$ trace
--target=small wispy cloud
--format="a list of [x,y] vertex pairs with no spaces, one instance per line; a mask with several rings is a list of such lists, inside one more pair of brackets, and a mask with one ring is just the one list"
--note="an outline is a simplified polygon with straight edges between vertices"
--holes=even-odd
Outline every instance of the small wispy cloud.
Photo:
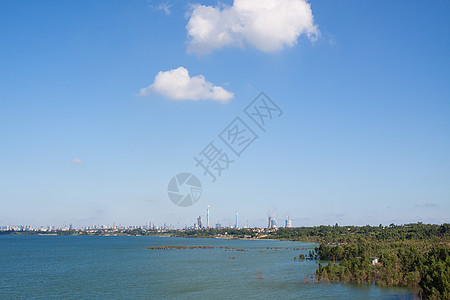
[[[171,9],[172,5],[168,2],[170,1],[155,1],[147,0],[148,3],[150,3],[149,6],[150,7],[157,10],[163,11],[166,15],[170,15],[171,13]],[[161,2],[159,3],[154,3],[156,2]]]
[[167,2],[163,2],[165,3],[161,3],[158,7],[157,6],[158,10],[164,11],[166,15],[170,15],[171,11],[171,9],[170,11],[172,5],[171,5]]
[[83,164],[83,161],[81,159],[77,158],[76,158],[72,160],[73,163],[78,164]]
[[328,214],[324,215],[329,218],[327,219],[342,219],[347,215],[344,213],[330,213],[332,214]]
[[154,83],[147,87],[141,89],[138,95],[141,96],[146,96],[153,92],[160,94],[170,99],[177,100],[210,100],[225,103],[234,97],[233,93],[226,90],[222,87],[213,85],[212,83],[207,81],[203,75],[190,76],[188,70],[182,66],[178,68],[167,71],[160,71],[155,77]]
[[435,203],[425,203],[421,204],[416,204],[416,208],[417,207],[433,208],[437,207],[439,206]]

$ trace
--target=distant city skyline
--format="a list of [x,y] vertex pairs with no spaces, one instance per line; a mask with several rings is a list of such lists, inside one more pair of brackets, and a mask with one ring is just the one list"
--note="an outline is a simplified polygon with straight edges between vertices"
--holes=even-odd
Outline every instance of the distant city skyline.
[[[127,227],[125,228],[144,227],[148,228],[151,227],[161,228],[182,229],[191,228],[195,229],[208,228],[213,228],[217,227],[217,224],[222,224],[220,219],[217,219],[216,225],[212,226],[210,223],[210,205],[206,205],[206,212],[205,216],[201,214],[194,218],[191,224],[187,218],[184,225],[178,224],[174,224],[167,222],[157,223],[150,220],[142,224],[124,224],[116,222],[85,224],[77,224],[77,226],[73,226],[73,223],[61,224],[41,224],[38,226],[33,226],[29,224],[0,224],[0,229],[5,229],[6,227],[23,228],[68,228],[102,228]],[[223,224],[228,228],[249,228],[253,227],[264,228],[276,228],[278,224],[276,220],[277,218],[269,214],[268,217],[269,222],[267,227],[254,225],[250,227],[247,221],[246,225],[240,226],[238,218],[238,211],[236,211],[234,222],[233,224]],[[283,220],[284,227],[292,227],[292,221],[288,215]],[[206,223],[203,223],[203,217],[206,217]]]
[[[12,224],[6,225],[0,224],[0,230],[10,230],[11,228],[17,230],[30,230],[41,229],[50,230],[54,229],[61,230],[69,230],[73,228],[103,229],[110,228],[128,228],[161,229],[201,229],[218,228],[217,224],[221,228],[234,228],[238,229],[243,228],[275,228],[279,227],[275,217],[269,216],[268,219],[268,226],[249,226],[248,223],[243,226],[239,226],[238,215],[238,211],[235,212],[235,222],[233,225],[229,224],[224,226],[221,225],[220,220],[217,221],[215,226],[211,226],[209,222],[209,205],[207,205],[206,214],[207,224],[203,223],[202,214],[195,218],[193,223],[189,223],[188,218],[184,226],[180,226],[180,224],[175,225],[170,223],[164,222],[161,224],[149,221],[144,224],[137,225],[123,224],[114,222],[103,224],[87,224],[74,227],[72,223],[59,225],[49,224],[37,226],[33,226],[28,224]],[[293,227],[289,216],[287,216],[284,221],[284,227],[288,228]]]
[[[37,226],[72,224],[78,227],[94,224],[171,224],[182,228],[188,219],[191,225],[201,216],[204,225],[266,227],[270,215],[283,227],[289,215],[292,226],[433,223],[450,222],[450,2],[373,1],[289,0],[192,1],[35,1],[0,1],[0,224],[26,224]],[[189,207],[181,207],[168,197],[168,184],[174,176],[186,172],[196,175],[202,185],[192,184],[195,193],[185,199]],[[248,106],[263,91],[281,110],[271,110],[260,105],[250,112]],[[262,124],[271,112],[274,119],[266,126]]]

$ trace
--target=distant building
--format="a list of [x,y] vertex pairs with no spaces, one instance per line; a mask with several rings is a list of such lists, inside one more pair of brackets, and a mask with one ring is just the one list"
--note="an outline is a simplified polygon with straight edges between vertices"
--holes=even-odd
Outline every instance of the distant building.
[[198,228],[201,228],[199,229],[203,228],[202,219],[200,215],[197,220]]
[[274,219],[272,219],[271,222],[271,227],[269,228],[273,229],[277,228],[277,221]]
[[277,222],[274,218],[270,217],[268,219],[268,228],[270,229],[277,228]]
[[221,229],[221,224],[220,223],[216,223],[215,228],[217,229]]
[[289,215],[285,221],[285,227],[287,228],[291,228],[292,226],[291,219],[290,221]]
[[236,217],[235,224],[235,228],[238,229],[239,228],[238,225],[238,213],[236,210]]

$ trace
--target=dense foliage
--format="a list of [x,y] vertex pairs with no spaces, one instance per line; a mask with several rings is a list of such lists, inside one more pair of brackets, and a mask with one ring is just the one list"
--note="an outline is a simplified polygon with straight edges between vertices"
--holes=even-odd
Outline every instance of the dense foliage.
[[428,240],[444,237],[448,237],[450,233],[450,224],[437,225],[433,224],[429,224],[415,223],[416,224],[396,225],[392,224],[388,226],[370,226],[368,225],[360,227],[356,226],[338,226],[338,224],[331,226],[303,227],[289,228],[281,228],[270,234],[270,238],[290,240],[307,241],[329,243],[352,243],[357,242],[362,239],[370,241],[391,242],[396,242],[410,240],[415,240],[430,241]]
[[336,226],[316,228],[309,232],[314,234],[307,238],[315,237],[320,242],[320,246],[310,253],[309,258],[330,261],[325,265],[319,264],[316,274],[318,281],[339,282],[372,283],[383,286],[398,286],[418,288],[424,299],[450,299],[450,270],[449,225],[426,225],[418,223],[403,226],[375,227],[366,226],[358,228],[350,227],[345,228]]

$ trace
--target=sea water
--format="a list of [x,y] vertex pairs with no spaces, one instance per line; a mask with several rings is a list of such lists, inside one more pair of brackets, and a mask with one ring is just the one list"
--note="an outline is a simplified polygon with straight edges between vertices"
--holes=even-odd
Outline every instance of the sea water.
[[[0,236],[0,299],[412,299],[414,292],[397,288],[382,288],[372,285],[366,285],[314,283],[313,276],[318,264],[314,261],[297,261],[293,259],[301,253],[306,255],[315,245],[311,243],[263,240],[206,239],[135,236],[109,237],[81,236]],[[150,247],[163,247],[165,246],[182,246],[186,249],[146,249]]]

